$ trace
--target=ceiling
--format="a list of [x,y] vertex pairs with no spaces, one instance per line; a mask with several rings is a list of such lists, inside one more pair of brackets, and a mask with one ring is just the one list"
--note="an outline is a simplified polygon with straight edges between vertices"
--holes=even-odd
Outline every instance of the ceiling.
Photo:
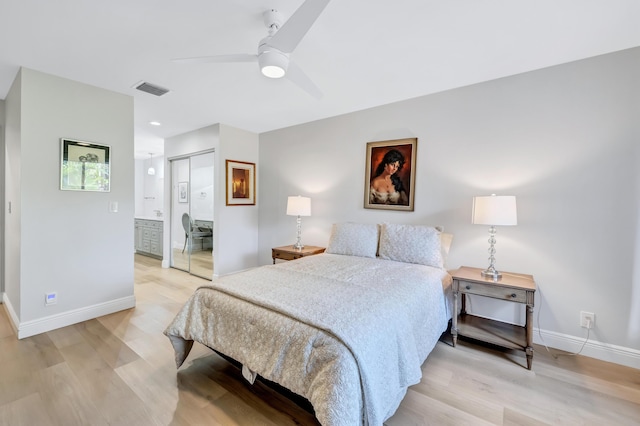
[[[172,58],[256,52],[258,41],[268,34],[261,13],[273,7],[289,17],[304,0],[121,0],[99,1],[77,0],[0,0],[0,99],[4,99],[20,66],[82,82],[135,97],[135,157],[142,158],[163,152],[163,138],[217,123],[222,123],[259,133],[567,62],[640,45],[640,2],[633,0],[396,0],[392,2],[367,0],[332,0],[291,56],[325,94],[319,101],[285,79],[274,80],[261,76],[256,64],[248,63],[186,65],[172,62]],[[158,97],[133,89],[142,80],[171,90],[168,94]],[[163,125],[149,125],[154,119]]]

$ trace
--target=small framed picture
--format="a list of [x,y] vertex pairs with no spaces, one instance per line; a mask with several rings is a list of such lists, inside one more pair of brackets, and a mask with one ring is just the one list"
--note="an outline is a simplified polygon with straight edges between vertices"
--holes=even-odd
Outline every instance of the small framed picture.
[[255,163],[230,160],[226,160],[226,205],[230,206],[237,205],[255,205],[256,201],[255,184]]
[[179,182],[178,185],[178,202],[181,203],[188,203],[188,194],[189,188],[188,190],[189,183],[187,182]]
[[366,153],[364,201],[364,208],[406,211],[414,211],[415,174],[416,164],[417,138],[402,139],[367,143]]
[[93,143],[63,138],[61,138],[60,184],[60,190],[87,191],[110,192],[110,147],[106,145],[102,145]]

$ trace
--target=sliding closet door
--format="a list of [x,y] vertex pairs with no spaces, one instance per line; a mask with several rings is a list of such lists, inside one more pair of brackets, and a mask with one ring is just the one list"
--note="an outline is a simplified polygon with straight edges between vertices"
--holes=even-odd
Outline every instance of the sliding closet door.
[[190,156],[190,209],[193,228],[193,234],[191,242],[190,263],[190,272],[194,275],[209,279],[213,279],[213,257],[214,205],[213,201],[214,175],[213,171],[214,165],[214,152]]
[[171,160],[171,178],[172,182],[171,203],[171,213],[170,217],[171,227],[171,267],[183,270],[188,272],[190,269],[189,251],[186,246],[188,241],[188,235],[182,224],[182,216],[190,214],[188,192],[190,168],[190,161],[188,157],[183,159]]
[[171,204],[171,267],[183,270],[197,276],[211,280],[213,276],[213,234],[214,230],[213,213],[214,207],[213,180],[214,152],[193,155],[182,158],[170,160],[172,185]]

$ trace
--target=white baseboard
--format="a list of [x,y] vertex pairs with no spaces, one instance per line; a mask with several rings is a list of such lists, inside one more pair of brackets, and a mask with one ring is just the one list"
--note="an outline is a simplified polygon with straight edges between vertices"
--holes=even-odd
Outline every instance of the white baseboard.
[[30,321],[20,322],[9,300],[5,294],[3,298],[4,305],[18,339],[24,338],[92,319],[127,309],[135,307],[135,296],[129,296],[122,298],[53,315]]
[[17,327],[18,322],[19,322],[9,298],[7,297],[6,293],[3,293],[2,296],[3,305],[9,319],[14,332],[17,336],[18,332]]
[[585,344],[586,336],[586,331],[584,337],[578,337],[534,328],[534,343],[572,353],[579,352],[584,343],[581,355],[634,368],[640,369],[640,351],[638,350],[600,342],[590,339]]

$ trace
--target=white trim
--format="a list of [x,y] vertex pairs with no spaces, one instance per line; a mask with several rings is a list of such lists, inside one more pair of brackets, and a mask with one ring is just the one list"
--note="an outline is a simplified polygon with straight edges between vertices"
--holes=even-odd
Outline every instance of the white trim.
[[118,299],[57,314],[20,323],[8,299],[4,296],[5,304],[5,308],[11,320],[13,328],[17,335],[18,339],[22,339],[28,337],[85,321],[116,312],[135,307],[135,296],[132,295]]
[[585,344],[586,332],[584,337],[578,337],[534,328],[534,343],[561,350],[572,353],[579,352],[584,343],[581,355],[638,369],[640,369],[640,351],[630,348],[605,343],[589,339]]
[[2,297],[4,309],[8,316],[10,321],[9,321],[14,332],[17,336],[17,328],[16,324],[19,322],[18,318],[8,297],[6,293],[2,293]]

